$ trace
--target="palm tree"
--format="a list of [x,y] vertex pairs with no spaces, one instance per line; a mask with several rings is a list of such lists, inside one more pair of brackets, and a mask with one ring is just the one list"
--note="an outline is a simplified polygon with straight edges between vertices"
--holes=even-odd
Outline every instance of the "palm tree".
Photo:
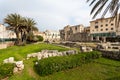
[[4,20],[4,22],[8,24],[10,26],[8,26],[10,30],[13,30],[16,34],[17,39],[16,43],[17,45],[24,44],[26,43],[27,37],[28,36],[32,38],[33,38],[32,34],[33,36],[33,31],[36,30],[38,30],[36,26],[35,28],[36,23],[33,19],[29,18],[27,18],[23,17],[18,14],[14,13],[16,14],[11,14],[7,15],[7,16]]
[[8,25],[9,29],[13,30],[16,34],[17,39],[16,43],[19,44],[21,39],[20,33],[21,29],[21,26],[23,22],[23,17],[18,14],[14,13],[16,14],[11,14],[7,15],[7,16],[4,20],[4,22],[8,24],[9,26]]
[[34,38],[33,31],[38,31],[38,29],[39,28],[35,27],[36,23],[33,19],[29,18],[25,18],[24,21],[24,25],[26,28],[24,33],[26,34],[23,34],[27,37],[24,39],[29,39],[30,40]]
[[39,31],[37,27],[35,26],[31,29],[34,31]]
[[118,0],[87,0],[87,2],[90,2],[90,6],[94,5],[93,6],[93,7],[90,13],[91,14],[93,14],[93,18],[95,18],[98,14],[102,12],[102,18],[109,12],[111,14],[111,18],[114,19],[115,19],[116,23],[116,27],[119,27],[120,21],[120,15],[119,11],[120,5],[120,1]]

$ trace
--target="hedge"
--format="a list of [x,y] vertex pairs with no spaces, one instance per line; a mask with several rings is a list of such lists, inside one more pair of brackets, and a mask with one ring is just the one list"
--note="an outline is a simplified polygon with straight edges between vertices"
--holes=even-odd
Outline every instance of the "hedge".
[[87,63],[93,60],[93,59],[97,59],[97,58],[101,57],[101,53],[97,51],[92,51],[94,52],[81,53],[73,55],[67,56],[52,57],[43,59],[38,61],[38,64],[35,64],[34,67],[35,71],[40,75],[43,76],[47,75],[52,74],[55,72],[56,72],[64,70],[71,69],[75,67],[80,66],[85,63]]
[[0,67],[0,80],[2,79],[10,76],[14,74],[13,73],[14,64],[6,63],[8,64],[1,64]]
[[38,39],[38,41],[43,41],[43,37],[39,35],[40,36],[36,36]]

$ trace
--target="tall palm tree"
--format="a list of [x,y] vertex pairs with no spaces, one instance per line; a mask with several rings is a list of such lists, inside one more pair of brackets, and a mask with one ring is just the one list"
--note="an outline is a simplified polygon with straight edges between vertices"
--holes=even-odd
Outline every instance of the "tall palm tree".
[[38,29],[39,28],[35,27],[36,23],[33,19],[29,18],[25,18],[24,21],[24,25],[26,29],[25,28],[24,36],[26,36],[25,39],[29,39],[27,38],[32,39],[33,39],[34,35],[33,37],[33,31],[38,31]]
[[26,43],[27,37],[27,36],[31,36],[29,37],[33,38],[32,34],[33,36],[33,31],[36,30],[38,30],[36,26],[35,28],[36,23],[33,19],[29,18],[27,18],[23,17],[18,14],[14,13],[16,14],[11,14],[7,15],[7,16],[4,20],[4,22],[8,24],[10,26],[8,26],[10,30],[12,30],[16,33],[17,41],[16,40],[17,45]]
[[102,17],[104,17],[107,13],[108,11],[111,15],[111,18],[114,19],[115,19],[116,23],[116,27],[119,27],[120,21],[120,15],[119,11],[120,5],[120,0],[87,0],[87,2],[90,2],[90,6],[94,5],[93,6],[93,7],[90,14],[93,14],[93,18],[95,18],[98,14],[102,12]]
[[8,24],[9,25],[9,29],[13,30],[16,34],[17,40],[17,42],[15,43],[19,44],[20,42],[21,37],[20,39],[21,36],[20,35],[21,26],[23,22],[23,17],[18,14],[14,13],[16,14],[11,14],[7,15],[7,16],[4,20],[4,22]]

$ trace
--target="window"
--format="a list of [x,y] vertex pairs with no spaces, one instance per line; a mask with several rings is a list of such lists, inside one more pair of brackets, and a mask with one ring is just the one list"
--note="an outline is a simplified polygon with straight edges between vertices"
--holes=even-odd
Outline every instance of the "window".
[[113,30],[113,28],[110,29]]
[[100,26],[103,27],[103,25]]
[[98,24],[98,22],[95,22],[95,24]]
[[115,24],[111,23],[111,27],[112,26]]
[[100,30],[103,31],[103,29]]
[[106,31],[108,31],[108,28],[106,28]]
[[70,32],[67,34],[70,35]]
[[98,22],[95,22],[96,25]]
[[105,25],[108,26],[108,24]]
[[77,30],[77,27],[75,27],[75,30]]
[[95,31],[93,30],[92,30],[93,32]]
[[95,26],[95,28],[98,28],[98,26]]

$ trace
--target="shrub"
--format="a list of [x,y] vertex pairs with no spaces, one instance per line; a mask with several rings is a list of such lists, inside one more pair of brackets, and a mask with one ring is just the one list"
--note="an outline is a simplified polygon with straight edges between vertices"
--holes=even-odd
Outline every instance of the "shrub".
[[36,36],[38,39],[38,41],[43,41],[43,37],[41,36]]
[[0,67],[0,80],[3,78],[8,77],[14,74],[13,73],[14,64],[9,64],[11,63],[7,64],[9,63],[5,64],[1,64]]
[[52,57],[44,59],[38,61],[38,64],[34,66],[35,70],[39,75],[43,76],[51,74],[55,72],[62,71],[63,70],[70,69],[75,67],[80,66],[85,63],[89,62],[94,59],[99,58],[101,55],[102,54],[96,51],[92,51],[94,52],[83,53],[67,56]]

